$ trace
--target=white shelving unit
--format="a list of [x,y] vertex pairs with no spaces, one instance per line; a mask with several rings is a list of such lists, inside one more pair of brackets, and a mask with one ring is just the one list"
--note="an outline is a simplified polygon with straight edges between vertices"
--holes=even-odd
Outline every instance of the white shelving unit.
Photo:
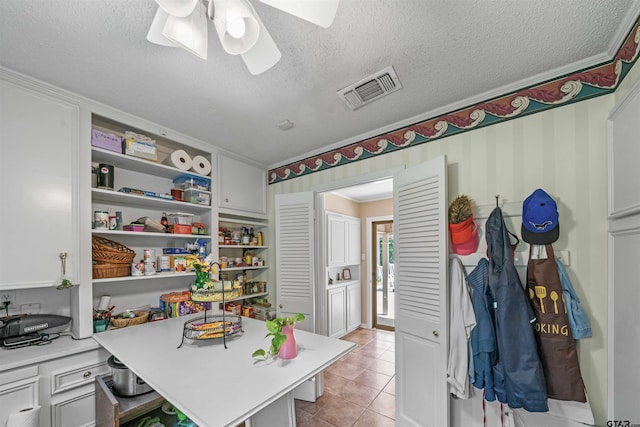
[[[267,270],[269,269],[268,258],[268,246],[264,245],[248,245],[228,244],[220,243],[219,237],[218,252],[220,257],[226,257],[230,260],[234,260],[238,258],[243,259],[247,251],[251,252],[252,257],[259,257],[265,264],[258,266],[249,265],[231,266],[221,269],[221,274],[226,274],[229,280],[234,280],[233,273],[246,273],[247,278],[247,282],[258,281],[267,283]],[[219,219],[219,227],[222,229],[227,229],[231,231],[239,231],[242,227],[253,228],[256,236],[260,231],[263,235],[263,243],[267,238],[268,227],[266,219],[258,219],[250,217],[220,214]],[[247,293],[236,299],[237,300],[267,296],[269,291],[257,293]]]
[[[135,261],[143,259],[144,249],[151,249],[154,253],[153,261],[157,261],[157,256],[163,255],[163,248],[170,247],[184,248],[186,244],[198,240],[206,243],[208,251],[216,252],[217,248],[212,245],[211,232],[217,232],[217,217],[214,213],[214,193],[216,186],[211,176],[203,176],[191,171],[186,171],[161,163],[175,149],[183,149],[192,156],[201,155],[213,162],[212,153],[124,123],[93,114],[90,127],[121,136],[126,130],[146,135],[156,140],[159,162],[151,161],[91,146],[89,151],[91,164],[108,164],[114,167],[114,189],[91,188],[91,213],[97,210],[121,212],[124,226],[145,216],[160,222],[163,213],[184,213],[193,215],[193,221],[204,224],[207,230],[206,234],[180,234],[157,232],[137,232],[118,230],[92,229],[90,235],[103,237],[133,249],[136,253]],[[165,272],[149,275],[91,279],[92,300],[94,305],[102,294],[113,295],[112,302],[117,305],[115,311],[146,305],[157,306],[159,296],[166,292],[187,290],[196,275],[192,272]],[[186,173],[204,178],[210,181],[210,205],[205,205],[117,191],[124,187],[168,195],[174,186],[173,179]]]

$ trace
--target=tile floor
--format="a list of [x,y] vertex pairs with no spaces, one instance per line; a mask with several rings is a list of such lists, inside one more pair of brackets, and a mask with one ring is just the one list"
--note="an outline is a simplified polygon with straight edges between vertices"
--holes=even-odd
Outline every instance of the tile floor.
[[298,427],[362,426],[371,427],[395,426],[395,345],[393,332],[360,328],[346,335],[342,339],[356,343],[358,347],[332,365],[324,371],[324,394],[314,403],[299,400],[295,400],[297,423]]

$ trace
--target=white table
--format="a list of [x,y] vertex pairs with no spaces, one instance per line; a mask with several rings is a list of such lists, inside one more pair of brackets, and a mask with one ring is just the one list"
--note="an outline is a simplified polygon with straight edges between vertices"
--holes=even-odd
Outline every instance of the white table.
[[297,386],[320,372],[357,346],[353,343],[298,330],[294,331],[298,347],[298,356],[291,360],[270,359],[266,361],[256,361],[250,356],[257,348],[269,349],[271,338],[264,338],[267,332],[264,322],[242,317],[244,335],[227,339],[227,349],[223,347],[222,340],[195,342],[186,340],[181,348],[177,348],[181,341],[184,322],[196,316],[187,316],[94,334],[94,339],[175,406],[201,427],[234,426],[254,416],[252,425],[262,425],[259,418],[273,420],[274,415],[287,420],[288,425],[295,426],[295,414],[293,406],[293,391]]

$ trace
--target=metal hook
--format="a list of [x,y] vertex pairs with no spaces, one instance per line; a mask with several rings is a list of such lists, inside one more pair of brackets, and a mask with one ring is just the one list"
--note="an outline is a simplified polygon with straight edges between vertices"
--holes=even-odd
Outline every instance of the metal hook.
[[496,203],[496,207],[499,207],[499,199],[500,195],[495,195]]

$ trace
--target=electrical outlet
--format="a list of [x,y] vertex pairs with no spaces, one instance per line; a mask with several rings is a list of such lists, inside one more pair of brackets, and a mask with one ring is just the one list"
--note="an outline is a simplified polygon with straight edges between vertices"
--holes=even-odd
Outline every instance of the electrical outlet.
[[9,304],[8,308],[15,308],[16,302],[16,292],[14,291],[2,291],[0,294],[0,308],[4,309],[5,305],[4,305],[8,300]]

